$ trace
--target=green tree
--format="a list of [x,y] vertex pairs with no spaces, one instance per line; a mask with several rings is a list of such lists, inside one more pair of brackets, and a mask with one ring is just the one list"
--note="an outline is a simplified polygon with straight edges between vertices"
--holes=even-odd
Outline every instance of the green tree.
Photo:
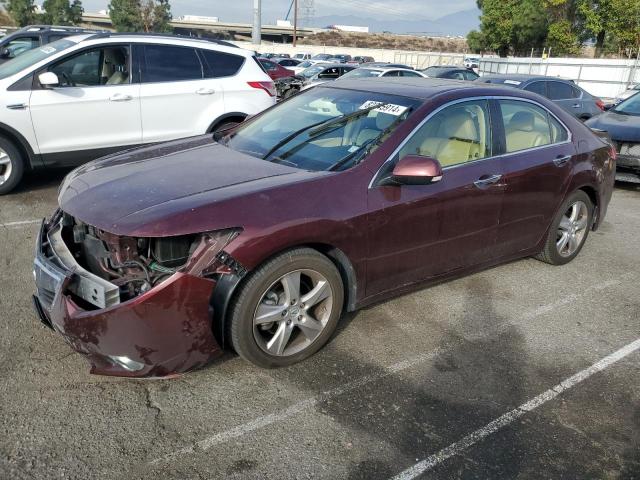
[[585,37],[596,37],[596,51],[601,52],[607,39],[621,48],[640,47],[640,0],[580,0],[578,10],[583,19]]
[[142,31],[142,21],[140,13],[140,0],[111,0],[108,9],[111,20],[114,27],[118,32],[135,32]]
[[475,53],[479,53],[486,49],[485,39],[481,31],[473,30],[467,34],[467,43],[470,50]]
[[561,20],[550,24],[548,34],[547,33],[546,45],[550,48],[552,53],[556,56],[571,55],[577,55],[580,51],[580,44],[577,36],[573,30],[569,21]]
[[169,24],[172,18],[169,1],[167,0],[142,0],[141,7],[141,13],[143,30],[146,32],[169,32],[173,30]]
[[172,18],[170,8],[169,0],[111,0],[109,7],[110,16],[113,24],[117,31],[123,32],[132,31],[157,32],[167,32],[172,30],[169,24]]
[[80,23],[84,9],[80,0],[73,0],[73,3],[68,0],[44,0],[43,4],[43,8],[45,11],[43,18],[44,22],[53,25],[74,25]]
[[2,0],[2,3],[8,13],[18,26],[25,26],[34,22],[36,15],[34,11],[35,7],[33,0]]

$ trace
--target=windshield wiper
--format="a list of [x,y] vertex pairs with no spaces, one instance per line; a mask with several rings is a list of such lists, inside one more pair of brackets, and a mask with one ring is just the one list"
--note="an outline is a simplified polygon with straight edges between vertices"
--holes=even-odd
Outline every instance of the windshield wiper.
[[274,153],[282,147],[290,142],[306,131],[310,130],[309,135],[310,137],[314,137],[326,131],[334,126],[369,113],[371,111],[387,104],[388,103],[381,103],[370,107],[350,113],[350,114],[329,118],[301,128],[293,132],[280,141],[265,154],[262,158],[266,160]]
[[349,114],[333,118],[326,123],[320,126],[309,132],[309,137],[314,137],[327,131],[334,126],[339,125],[353,119],[366,115],[373,110],[380,108],[384,106],[388,105],[388,103],[381,102],[365,109],[358,110]]
[[315,127],[317,127],[327,122],[332,120],[332,118],[329,118],[301,128],[293,132],[280,141],[267,152],[262,158],[264,160],[268,159],[270,156],[282,147],[306,131]]
[[374,138],[367,141],[357,149],[336,162],[325,170],[334,171],[338,170],[353,159],[356,159],[356,164],[360,162],[358,160],[369,154],[373,147],[379,144],[384,137],[388,134],[400,123],[406,119],[414,107],[409,107],[406,111],[395,120],[387,127],[381,131],[379,135]]

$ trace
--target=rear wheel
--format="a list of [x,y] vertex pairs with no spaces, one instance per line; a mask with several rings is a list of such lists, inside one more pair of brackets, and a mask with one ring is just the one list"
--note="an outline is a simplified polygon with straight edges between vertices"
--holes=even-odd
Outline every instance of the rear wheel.
[[12,142],[3,137],[0,137],[0,195],[8,193],[14,189],[18,185],[24,174],[24,160],[22,155]]
[[559,211],[551,226],[544,250],[535,258],[550,264],[557,265],[566,264],[575,258],[583,247],[592,224],[593,214],[593,205],[588,195],[583,190],[578,190],[569,196]]
[[335,330],[342,311],[344,294],[342,281],[339,272],[330,260],[313,249],[301,248],[279,255],[256,270],[247,281],[236,298],[230,317],[230,339],[235,350],[244,359],[261,367],[270,368],[291,365],[309,357],[325,345]]

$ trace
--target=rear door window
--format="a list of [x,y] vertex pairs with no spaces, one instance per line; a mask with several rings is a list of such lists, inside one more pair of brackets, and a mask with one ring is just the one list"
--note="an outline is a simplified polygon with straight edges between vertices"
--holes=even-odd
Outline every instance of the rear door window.
[[191,80],[199,80],[203,78],[203,68],[199,58],[194,48],[173,46],[155,45],[145,45],[144,50],[145,61],[142,76],[142,83],[169,82]]
[[210,78],[226,77],[236,75],[244,63],[244,57],[213,50],[201,49],[200,52],[208,67],[205,75]]
[[548,83],[548,88],[549,98],[552,100],[561,100],[574,98],[578,97],[577,90],[567,83],[552,81]]
[[546,97],[547,96],[546,89],[546,82],[541,81],[537,81],[529,84],[524,87],[524,90],[539,94]]
[[[510,153],[523,150],[539,147],[553,143],[552,138],[548,112],[542,108],[529,102],[506,100],[499,101],[504,126],[506,142],[506,153]],[[556,132],[556,137],[560,137]]]

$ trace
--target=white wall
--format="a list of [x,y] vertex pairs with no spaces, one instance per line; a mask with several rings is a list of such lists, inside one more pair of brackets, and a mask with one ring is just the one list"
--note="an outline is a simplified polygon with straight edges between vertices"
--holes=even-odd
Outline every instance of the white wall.
[[574,80],[581,87],[591,94],[604,98],[613,98],[628,88],[629,84],[640,83],[640,60],[610,59],[556,58],[545,60],[538,58],[488,58],[480,60],[480,75],[495,73],[505,74],[509,73],[536,74],[559,77]]

